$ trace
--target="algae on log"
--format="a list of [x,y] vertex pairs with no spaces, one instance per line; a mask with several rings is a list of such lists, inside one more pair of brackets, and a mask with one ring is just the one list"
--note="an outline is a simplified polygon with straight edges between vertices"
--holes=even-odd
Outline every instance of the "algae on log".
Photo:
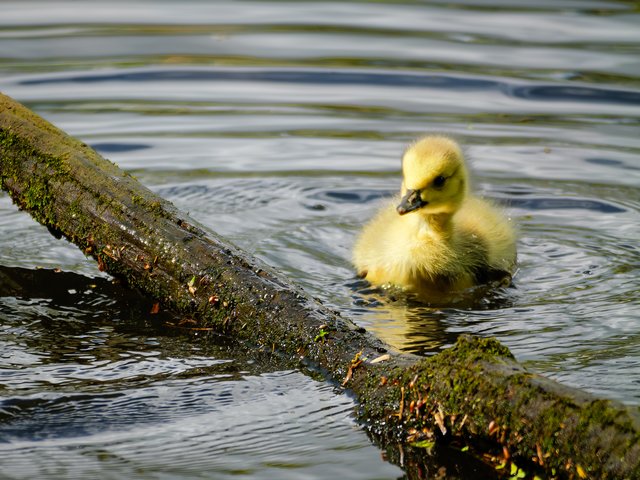
[[517,464],[551,478],[640,478],[640,410],[602,400],[528,372],[514,360],[508,349],[495,340],[462,336],[452,348],[432,357],[423,359],[397,352],[356,325],[324,307],[256,259],[196,225],[194,221],[81,142],[69,136],[14,100],[0,94],[0,186],[9,193],[17,206],[25,210],[57,236],[64,236],[98,261],[99,268],[200,325],[254,347],[272,350],[292,362],[302,361],[321,371],[326,378],[345,385],[358,401],[360,418],[382,445],[430,445],[432,440],[467,447],[478,457]]

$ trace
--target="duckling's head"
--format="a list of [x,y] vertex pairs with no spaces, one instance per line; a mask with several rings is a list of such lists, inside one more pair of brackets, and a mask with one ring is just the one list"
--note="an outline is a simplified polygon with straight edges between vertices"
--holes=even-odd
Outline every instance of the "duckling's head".
[[467,194],[468,186],[467,172],[462,151],[456,142],[445,136],[428,136],[418,140],[407,148],[403,156],[402,165],[403,174],[402,193],[402,199],[396,210],[401,216],[410,212],[419,212],[424,215],[430,215],[444,213],[452,214],[458,209]]

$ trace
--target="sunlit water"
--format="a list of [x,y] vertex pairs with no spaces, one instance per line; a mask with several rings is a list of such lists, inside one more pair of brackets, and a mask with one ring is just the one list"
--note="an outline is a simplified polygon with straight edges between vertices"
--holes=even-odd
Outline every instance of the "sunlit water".
[[[0,19],[0,88],[74,136],[82,139],[211,229],[272,264],[312,294],[401,349],[427,354],[437,351],[465,332],[498,337],[532,370],[608,398],[640,405],[640,246],[640,12],[633,2],[565,1],[544,2],[442,2],[140,2],[4,2]],[[394,478],[401,475],[353,424],[350,400],[295,371],[273,371],[198,340],[183,339],[122,313],[94,266],[75,247],[55,239],[1,195],[0,200],[0,266],[59,268],[74,273],[83,288],[37,294],[6,286],[15,270],[4,270],[0,315],[0,466],[21,479],[38,476],[113,475],[274,478]],[[473,165],[477,190],[503,203],[520,230],[518,271],[513,287],[464,308],[432,308],[391,300],[355,278],[349,254],[358,230],[382,201],[399,188],[400,154],[409,140],[426,132],[448,132],[464,144]]]

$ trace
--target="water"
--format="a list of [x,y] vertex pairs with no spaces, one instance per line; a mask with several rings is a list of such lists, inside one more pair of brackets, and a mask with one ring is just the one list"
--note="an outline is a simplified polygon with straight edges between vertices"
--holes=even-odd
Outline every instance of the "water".
[[[0,25],[0,88],[74,136],[82,139],[205,225],[273,265],[312,294],[400,348],[428,355],[450,344],[463,332],[499,337],[529,369],[605,397],[640,405],[639,247],[640,229],[640,7],[626,1],[459,2],[190,2],[4,2]],[[403,471],[386,462],[351,418],[351,400],[299,372],[247,359],[222,342],[182,336],[149,316],[147,305],[111,285],[76,248],[56,239],[12,206],[4,193],[0,198],[0,364],[0,466],[16,478],[79,476],[294,478],[397,478]],[[477,190],[505,204],[520,230],[519,267],[514,286],[465,308],[434,308],[392,301],[356,279],[348,258],[355,235],[380,202],[399,188],[401,150],[414,136],[433,131],[450,133],[463,143],[473,164]],[[35,266],[64,270],[55,279]]]

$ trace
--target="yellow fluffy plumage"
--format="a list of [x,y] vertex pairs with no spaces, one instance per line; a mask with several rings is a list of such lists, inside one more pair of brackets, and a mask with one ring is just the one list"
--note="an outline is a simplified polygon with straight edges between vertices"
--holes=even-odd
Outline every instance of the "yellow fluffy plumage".
[[470,190],[468,173],[463,154],[456,142],[445,136],[427,136],[410,145],[404,153],[402,162],[403,178],[400,197],[384,207],[364,228],[355,245],[353,260],[358,273],[374,285],[394,285],[423,296],[430,297],[448,292],[457,292],[476,285],[510,277],[515,267],[516,257],[515,234],[512,226],[499,209],[486,200],[474,196]]

